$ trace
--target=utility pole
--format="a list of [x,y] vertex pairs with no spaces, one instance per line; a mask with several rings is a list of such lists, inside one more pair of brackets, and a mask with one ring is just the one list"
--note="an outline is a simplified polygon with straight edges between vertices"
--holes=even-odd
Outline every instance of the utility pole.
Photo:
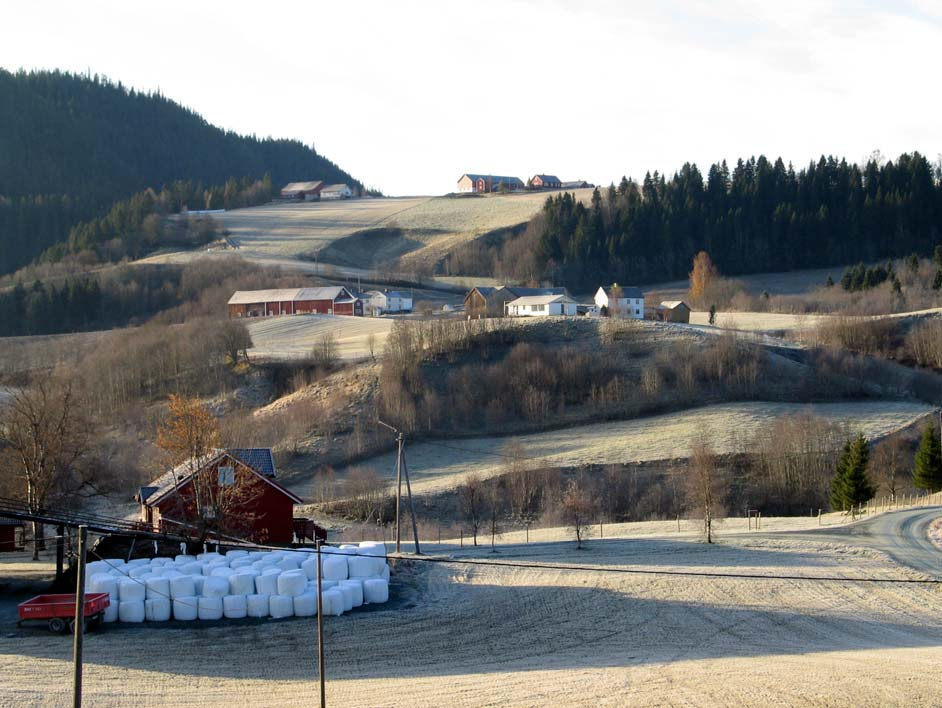
[[74,669],[73,692],[73,708],[80,708],[82,703],[82,675],[84,623],[85,588],[87,528],[84,524],[78,528],[78,562],[75,607],[73,655]]
[[417,528],[417,523],[415,514],[410,481],[404,451],[404,434],[396,428],[378,419],[377,423],[389,429],[395,433],[397,438],[396,488],[397,488],[395,509],[396,517],[396,553],[401,552],[401,517],[402,477],[405,476],[409,507],[412,522],[414,541],[414,554],[420,554],[420,549]]
[[317,538],[316,542],[317,564],[317,618],[318,640],[318,658],[320,693],[320,708],[326,708],[325,678],[324,665],[323,615],[322,592],[322,563],[321,550],[322,540]]

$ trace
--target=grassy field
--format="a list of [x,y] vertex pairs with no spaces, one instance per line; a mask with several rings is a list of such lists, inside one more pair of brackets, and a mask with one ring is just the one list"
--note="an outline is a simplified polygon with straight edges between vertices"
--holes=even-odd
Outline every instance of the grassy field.
[[[717,453],[742,452],[757,432],[773,419],[802,412],[810,412],[827,420],[846,423],[850,431],[860,431],[870,438],[883,436],[903,427],[933,410],[926,405],[906,402],[869,401],[807,405],[771,402],[728,403],[639,419],[579,426],[515,437],[523,446],[525,456],[554,467],[573,467],[581,465],[638,462],[688,457],[692,442],[702,429],[707,430]],[[507,463],[499,454],[511,437],[481,437],[418,443],[407,446],[408,463],[413,489],[419,493],[436,493],[458,486],[469,471],[485,477],[501,473]],[[395,474],[395,454],[387,454],[364,461],[359,465],[373,468],[382,476],[393,479]],[[311,495],[302,483],[291,487],[303,497]]]
[[[886,583],[865,586],[833,580],[809,581],[618,574],[592,571],[594,567],[646,570],[902,579],[923,577],[861,547],[800,538],[730,537],[711,547],[683,535],[633,535],[629,527],[616,538],[591,539],[583,551],[560,539],[500,551],[500,562],[538,560],[548,568],[462,566],[456,563],[398,564],[390,604],[325,620],[327,705],[374,706],[835,706],[938,706],[937,666],[942,657],[942,596],[931,586]],[[310,703],[317,694],[316,618],[109,626],[85,638],[84,694],[90,706],[191,706],[242,705],[291,706]],[[15,628],[14,596],[0,603],[0,704],[12,706],[61,706],[70,700],[71,638],[51,635],[43,628]],[[465,549],[460,558],[494,559],[488,548]],[[565,570],[560,564],[578,564],[588,571]]]
[[264,318],[247,322],[254,345],[249,354],[252,359],[289,360],[310,356],[314,346],[331,333],[335,337],[338,357],[342,359],[361,359],[370,355],[369,338],[372,334],[375,338],[375,355],[379,357],[393,323],[392,318],[383,318],[314,315],[310,316],[291,316]]

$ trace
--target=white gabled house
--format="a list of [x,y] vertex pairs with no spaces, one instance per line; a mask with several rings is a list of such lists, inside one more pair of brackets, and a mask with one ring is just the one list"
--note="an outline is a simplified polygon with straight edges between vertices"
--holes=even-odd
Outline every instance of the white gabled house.
[[367,312],[376,315],[387,313],[394,313],[411,312],[413,309],[413,299],[410,293],[399,291],[383,291],[375,290],[364,293],[359,297],[366,300]]
[[565,294],[550,294],[546,295],[524,296],[510,301],[505,304],[505,315],[513,317],[564,316],[577,316],[577,301]]
[[594,301],[601,311],[612,317],[639,319],[644,319],[644,294],[638,287],[625,287],[614,284],[609,287],[600,287],[595,296]]

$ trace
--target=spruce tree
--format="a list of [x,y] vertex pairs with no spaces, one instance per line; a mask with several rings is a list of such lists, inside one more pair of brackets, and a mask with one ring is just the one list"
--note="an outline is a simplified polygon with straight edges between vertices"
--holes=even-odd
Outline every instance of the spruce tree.
[[869,444],[862,434],[858,434],[855,438],[845,443],[834,480],[832,481],[831,498],[832,505],[835,509],[844,511],[869,501],[874,495],[876,491],[875,487],[871,481],[867,469],[869,458]]
[[942,446],[939,439],[938,432],[934,425],[930,423],[924,431],[919,448],[916,454],[913,475],[913,480],[916,487],[933,492],[942,491]]
[[932,286],[933,290],[938,290],[942,289],[942,267],[936,270]]

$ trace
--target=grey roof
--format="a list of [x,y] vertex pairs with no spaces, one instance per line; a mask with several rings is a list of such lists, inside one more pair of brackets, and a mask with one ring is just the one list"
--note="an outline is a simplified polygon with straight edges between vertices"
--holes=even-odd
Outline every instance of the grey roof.
[[644,298],[643,292],[640,288],[629,286],[602,286],[601,288],[607,296],[611,297],[612,291],[614,287],[619,287],[621,291],[621,298]]
[[522,180],[518,177],[495,175],[463,173],[462,177],[466,176],[473,180],[483,179],[492,181],[490,182],[495,185],[501,182],[506,183],[523,185]]
[[405,293],[401,291],[391,291],[386,293],[385,294],[389,297],[408,298],[412,296],[408,293]]
[[562,182],[561,185],[564,188],[581,188],[592,187],[593,185],[589,183],[584,180],[576,180],[572,181]]
[[350,293],[342,286],[328,286],[326,287],[279,289],[248,291],[236,291],[230,299],[227,304],[253,304],[271,302],[304,301],[313,300],[335,300]]
[[334,184],[324,187],[321,191],[321,193],[336,192],[340,191],[344,189],[350,189],[347,184]]
[[660,304],[659,309],[674,309],[682,305],[688,309],[690,309],[684,301],[664,301]]
[[550,182],[561,183],[561,180],[557,176],[553,175],[541,174],[536,174],[533,179],[540,178],[544,182]]
[[322,181],[309,181],[307,182],[293,182],[286,185],[281,190],[281,194],[294,194],[302,192],[316,191],[322,187],[323,183]]
[[496,289],[503,289],[516,297],[540,296],[547,295],[569,295],[568,290],[564,287],[541,287],[535,288],[511,286],[501,286]]
[[547,304],[559,302],[566,303],[574,303],[577,301],[565,294],[549,294],[543,295],[523,296],[507,303],[507,307],[514,306],[521,306]]

